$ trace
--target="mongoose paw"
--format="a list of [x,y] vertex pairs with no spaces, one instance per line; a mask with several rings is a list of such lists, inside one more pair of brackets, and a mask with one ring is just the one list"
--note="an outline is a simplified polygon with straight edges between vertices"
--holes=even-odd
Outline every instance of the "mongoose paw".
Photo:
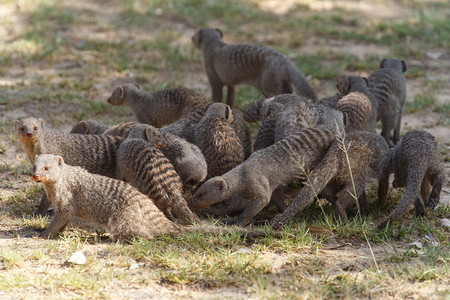
[[428,207],[430,207],[433,211],[439,203],[439,197],[431,197],[429,198]]
[[386,228],[386,227],[389,222],[390,221],[386,220],[382,222],[377,226],[377,228],[382,230]]
[[52,233],[47,231],[47,230],[44,231],[39,234],[40,239],[41,238],[50,239],[53,237]]
[[282,222],[280,217],[275,217],[272,222],[272,228],[276,230],[280,230],[284,226],[284,222]]

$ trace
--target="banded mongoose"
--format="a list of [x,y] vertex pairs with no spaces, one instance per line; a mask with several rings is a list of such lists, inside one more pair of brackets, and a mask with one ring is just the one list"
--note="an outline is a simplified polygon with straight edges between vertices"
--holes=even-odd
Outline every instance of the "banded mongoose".
[[[206,111],[211,103],[203,107],[199,108],[187,115],[181,118],[177,121],[169,125],[165,126],[160,129],[163,132],[167,132],[181,137],[187,141],[194,144],[196,143],[195,136],[195,131],[197,126],[199,122],[203,117]],[[251,155],[252,151],[252,147],[251,140],[250,131],[244,119],[243,113],[237,109],[232,109],[234,120],[231,125],[238,136],[241,144],[244,150],[245,159]]]
[[102,134],[105,135],[110,135],[119,136],[125,138],[127,137],[130,131],[135,125],[139,124],[141,123],[135,122],[124,122],[112,126],[105,130]]
[[111,126],[101,123],[103,122],[87,119],[81,121],[74,125],[70,133],[87,134],[96,134],[111,135],[120,136],[126,138],[129,132],[135,125],[140,123],[136,122],[127,122],[121,123]]
[[170,162],[158,148],[167,146],[167,144],[163,141],[154,145],[145,140],[136,138],[127,138],[120,146],[117,152],[117,178],[126,181],[153,200],[156,206],[172,221],[179,221],[183,224],[187,225],[191,223],[199,221],[198,217],[188,208],[187,203],[183,196],[183,185],[179,176],[175,171],[173,166]]
[[292,93],[294,89],[296,93],[310,99],[315,100],[316,96],[303,74],[289,58],[274,50],[266,47],[246,44],[227,44],[222,41],[223,35],[222,30],[210,28],[201,28],[192,36],[192,40],[195,46],[202,51],[205,70],[212,89],[212,99],[216,102],[222,102],[222,92],[224,85],[228,89],[226,102],[231,108],[234,104],[235,92],[235,85],[242,84],[246,84],[254,87],[260,90],[265,97],[269,97],[284,93]]
[[386,181],[388,181],[389,173],[394,172],[395,178],[393,182],[393,188],[406,187],[403,195],[394,211],[383,221],[377,227],[383,229],[388,223],[406,213],[413,203],[416,209],[416,213],[421,216],[425,215],[425,204],[433,209],[439,202],[440,192],[445,181],[445,176],[442,156],[439,151],[437,142],[434,136],[427,132],[422,130],[413,130],[406,133],[396,146],[391,150],[390,159],[390,165],[385,173]]
[[143,139],[156,146],[160,145],[164,143],[164,147],[158,147],[165,156],[172,164],[176,172],[180,177],[187,190],[191,190],[200,183],[203,182],[207,175],[207,163],[203,154],[197,145],[192,144],[177,136],[163,131],[150,125],[142,124],[137,124],[129,133],[128,138],[138,138]]
[[110,127],[109,126],[97,120],[86,119],[81,121],[74,125],[70,132],[70,133],[85,134],[101,134],[106,130]]
[[365,95],[361,93],[357,92],[352,92],[347,95],[343,97],[337,102],[336,109],[342,112],[343,116],[344,126],[346,133],[349,133],[355,131],[368,131],[375,132],[376,117],[376,113],[373,109],[370,99]]
[[214,103],[210,105],[205,114],[198,124],[195,131],[195,137],[196,143],[204,155],[208,168],[208,173],[207,178],[222,175],[238,165],[244,161],[244,151],[240,142],[239,138],[234,130],[231,126],[234,120],[233,114],[230,106],[222,103]]
[[271,104],[276,103],[283,105],[290,101],[292,99],[289,97],[269,97],[271,98],[266,98],[255,101],[250,104],[244,113],[244,120],[251,123],[253,122],[262,121],[267,115],[267,109]]
[[[373,178],[380,179],[384,168],[388,161],[389,147],[382,137],[373,132],[353,132],[345,136],[344,145],[341,140],[335,141],[330,147],[319,163],[311,169],[308,180],[308,184],[303,187],[293,201],[284,212],[273,219],[272,225],[275,229],[279,229],[289,221],[297,212],[302,211],[305,207],[313,202],[315,197],[320,193],[324,194],[329,201],[335,204],[336,213],[343,219],[347,220],[347,213],[355,213],[356,204],[355,197],[358,199],[362,213],[367,213],[370,209],[367,202],[365,192],[365,187],[368,179]],[[388,190],[388,185],[387,181],[380,181],[379,194],[383,194]],[[350,165],[350,169],[347,160],[347,154]]]
[[[235,215],[241,213],[238,218],[229,222],[244,225],[249,224],[254,216],[264,208],[271,200],[280,208],[284,205],[272,196],[274,190],[301,178],[321,157],[323,153],[335,139],[335,133],[329,130],[314,128],[307,128],[303,131],[288,137],[269,147],[255,152],[244,162],[223,175],[211,178],[201,185],[188,203],[191,209],[195,211],[207,212],[216,213],[220,215]],[[209,206],[216,204],[221,208],[215,210]]]
[[254,147],[254,152],[265,148],[275,143],[275,133],[276,123],[279,116],[283,108],[283,104],[277,102],[273,102],[265,106],[262,110],[260,117],[261,121],[261,125],[259,129],[255,138]]
[[394,145],[398,142],[399,138],[401,123],[402,111],[406,96],[406,86],[404,73],[407,69],[406,64],[403,60],[391,59],[383,59],[380,64],[380,68],[372,73],[368,78],[369,84],[369,88],[378,102],[378,118],[381,119],[382,127],[381,135],[392,145]]
[[[365,131],[374,131],[376,123],[379,118],[378,114],[379,104],[375,97],[369,88],[369,83],[367,78],[358,76],[345,76],[338,80],[336,87],[342,96],[336,103],[336,108],[343,112],[344,118],[349,119],[346,125],[347,132],[360,130]],[[352,95],[349,98],[348,95]]]
[[[112,136],[94,135],[72,134],[46,128],[43,120],[30,117],[15,121],[15,134],[20,141],[31,163],[34,162],[35,155],[46,154],[53,154],[62,156],[69,164],[77,166],[82,166],[90,172],[114,178],[116,171],[116,153],[120,144],[124,139],[120,137]],[[41,215],[45,214],[50,204],[44,195],[36,212]]]
[[344,127],[343,120],[343,116],[341,112],[333,108],[322,105],[316,105],[309,99],[300,96],[288,94],[283,94],[275,97],[286,97],[292,99],[282,106],[283,108],[277,118],[275,130],[275,143],[285,138],[290,135],[298,132],[304,130],[304,128],[322,126],[325,128],[336,132],[338,129],[342,131]]
[[113,105],[120,105],[125,104],[133,110],[139,122],[159,127],[173,123],[181,117],[185,115],[199,107],[206,105],[209,101],[202,95],[196,92],[186,88],[177,88],[161,90],[153,93],[141,90],[139,86],[135,84],[123,84],[115,89],[112,94],[106,101]]
[[221,228],[214,226],[206,226],[202,224],[186,227],[175,223],[166,218],[164,214],[157,208],[151,199],[126,182],[95,174],[90,173],[83,168],[66,164],[62,157],[49,154],[44,154],[34,158],[33,175],[33,181],[42,182],[48,197],[55,207],[55,214],[48,228],[38,236],[48,238],[55,237],[58,233],[63,231],[73,217],[78,217],[104,227],[113,241],[117,240],[127,242],[137,237],[150,238],[164,234],[181,234],[186,232],[198,230],[207,233],[222,233],[236,230],[248,236],[264,236],[265,232],[254,230],[246,230],[242,228]]

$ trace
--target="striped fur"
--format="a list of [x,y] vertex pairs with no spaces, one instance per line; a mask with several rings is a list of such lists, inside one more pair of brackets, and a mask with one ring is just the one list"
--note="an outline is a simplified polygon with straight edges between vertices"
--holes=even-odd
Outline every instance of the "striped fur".
[[232,112],[229,106],[221,103],[215,103],[210,105],[205,115],[199,123],[196,129],[195,134],[196,143],[204,155],[208,168],[208,173],[207,178],[221,175],[235,167],[244,161],[244,151],[236,133],[230,124],[234,121]]
[[[443,158],[439,151],[438,144],[434,136],[427,132],[422,130],[413,130],[406,133],[397,145],[391,151],[389,170],[385,172],[385,181],[389,181],[389,173],[393,171],[395,177],[393,184],[393,188],[405,187],[404,193],[398,204],[390,215],[377,226],[383,228],[390,222],[398,218],[407,212],[410,207],[414,204],[418,215],[425,215],[425,205],[433,208],[438,204],[440,192],[445,182],[445,173],[443,163]],[[384,196],[381,200],[385,200]]]
[[382,130],[381,134],[391,145],[395,145],[399,139],[402,111],[406,96],[406,86],[404,73],[406,70],[406,66],[405,62],[394,59],[383,59],[380,65],[380,69],[376,70],[368,77],[369,85],[369,89],[374,96],[379,105],[378,112],[378,118],[381,119],[382,126]]
[[[47,153],[61,156],[70,164],[76,166],[82,166],[90,172],[115,178],[116,152],[123,138],[111,136],[94,135],[72,134],[46,128],[43,119],[30,118],[26,118],[21,120],[16,120],[15,125],[15,134],[20,141],[31,163],[34,162],[35,155]],[[43,216],[46,213],[50,203],[45,195],[42,198],[36,213]]]
[[180,178],[169,161],[160,150],[145,140],[132,138],[124,141],[119,148],[117,154],[117,177],[129,183],[153,200],[156,206],[174,221],[179,220],[185,224],[198,220],[195,214],[190,211],[184,198],[182,192],[183,186]]
[[70,133],[85,134],[102,134],[103,132],[109,128],[109,126],[99,121],[88,119],[86,119],[81,121],[74,125],[70,132]]
[[202,51],[205,70],[212,88],[212,99],[216,102],[222,102],[222,91],[224,86],[228,87],[227,100],[227,104],[232,107],[234,103],[234,86],[240,84],[246,84],[254,87],[260,90],[265,97],[271,97],[283,93],[292,93],[294,89],[297,94],[302,95],[310,99],[315,100],[316,96],[303,74],[289,58],[274,50],[261,46],[242,44],[236,44],[232,45],[224,43],[222,39],[223,35],[220,30],[211,28],[202,28],[197,30],[192,39],[194,45]]
[[120,144],[124,139],[120,137],[111,136],[95,135],[72,134],[46,128],[43,119],[30,118],[26,118],[21,120],[17,120],[15,124],[15,129],[16,135],[21,142],[32,164],[35,156],[46,153],[62,156],[67,164],[83,167],[90,172],[114,178],[115,176],[116,154],[118,148]]
[[376,111],[372,109],[372,105],[370,99],[365,95],[361,93],[357,92],[352,92],[345,96],[338,101],[336,108],[342,112],[344,119],[344,123],[345,131],[348,133],[355,131],[368,131],[375,132],[376,115]]
[[310,100],[306,98],[294,95],[283,94],[276,97],[285,97],[292,98],[283,107],[277,119],[275,129],[275,143],[293,134],[300,132],[306,128],[322,126],[322,127],[333,131],[337,131],[336,125],[342,132],[344,129],[342,112],[327,106],[315,104]]
[[116,125],[110,127],[101,134],[106,135],[110,135],[119,136],[125,138],[129,135],[128,134],[133,127],[138,124],[140,123],[136,122],[123,122],[125,123],[120,123]]
[[[319,163],[311,169],[308,182],[311,183],[304,186],[288,208],[280,215],[274,218],[272,224],[275,229],[279,229],[289,221],[297,213],[313,202],[314,198],[320,193],[325,194],[327,199],[335,204],[336,211],[343,219],[347,219],[347,212],[355,213],[356,202],[351,193],[354,193],[354,187],[361,206],[361,211],[368,212],[369,209],[365,195],[365,187],[366,183],[369,178],[380,178],[385,165],[388,161],[388,154],[389,150],[388,146],[382,137],[370,132],[354,132],[347,135],[345,139],[345,145],[348,154],[344,153],[341,141],[335,141],[330,147]],[[349,167],[347,161],[347,155],[350,162],[350,166],[352,173],[350,176]],[[387,186],[381,187],[381,189],[387,190]]]
[[135,237],[149,238],[163,234],[179,233],[183,228],[167,219],[161,211],[153,204],[152,200],[127,183],[107,177],[91,173],[80,167],[71,166],[64,163],[63,157],[46,154],[37,157],[33,169],[33,179],[38,182],[42,182],[49,198],[55,208],[55,214],[48,228],[39,235],[43,237],[53,237],[64,229],[71,219],[76,216],[101,226],[107,230],[112,240],[129,241]]
[[207,175],[207,163],[200,149],[195,145],[186,141],[180,137],[163,131],[158,129],[153,126],[144,124],[138,124],[129,133],[128,138],[137,138],[146,140],[151,144],[157,147],[172,164],[180,177],[184,185],[186,190],[191,190],[201,182],[203,182]]
[[183,116],[198,108],[208,104],[208,100],[202,95],[194,91],[184,88],[178,88],[168,89],[152,93],[141,90],[140,87],[134,84],[123,84],[115,89],[112,94],[107,100],[111,105],[120,105],[124,104],[130,107],[134,112],[138,121],[141,123],[152,125],[156,127],[160,127],[174,122]]
[[224,215],[240,214],[239,218],[229,223],[235,223],[246,226],[258,212],[268,204],[275,189],[286,185],[301,178],[309,169],[315,165],[335,138],[334,134],[331,130],[316,128],[307,128],[295,134],[291,135],[271,146],[255,152],[243,163],[221,176],[214,177],[205,182],[195,193],[189,203],[191,208],[202,213],[202,209],[215,204],[221,208]]

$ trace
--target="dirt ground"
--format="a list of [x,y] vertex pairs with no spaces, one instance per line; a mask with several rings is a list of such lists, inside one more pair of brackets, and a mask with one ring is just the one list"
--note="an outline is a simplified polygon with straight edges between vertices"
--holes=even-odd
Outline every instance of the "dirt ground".
[[[41,99],[33,100],[33,92],[38,78],[56,85],[64,80],[59,74],[65,73],[64,79],[84,81],[85,66],[78,66],[77,59],[89,64],[89,53],[80,53],[75,49],[69,49],[65,56],[53,61],[34,65],[16,64],[0,71],[0,99],[10,99],[0,102],[0,120],[4,125],[0,130],[1,149],[0,161],[4,167],[0,173],[0,208],[3,209],[7,199],[21,189],[34,185],[25,169],[30,167],[14,136],[13,123],[17,119],[29,116],[43,116],[50,125],[61,130],[69,130],[76,121],[72,104],[66,106],[63,101]],[[151,279],[142,287],[129,289],[134,286],[133,278],[149,272],[144,267],[130,272],[130,285],[118,280],[109,282],[102,291],[102,298],[192,298],[211,299],[215,298],[252,299],[277,297],[276,285],[263,295],[259,294],[257,285],[243,287],[238,285],[224,288],[210,289],[186,285],[168,285]],[[319,255],[328,274],[340,274],[343,268],[350,267],[357,282],[364,283],[367,266],[373,262],[367,244],[354,244],[332,239],[327,248],[308,252],[284,254],[268,251],[260,256],[270,264],[271,283],[287,276],[286,272],[295,262],[312,260]],[[450,103],[450,49],[429,49],[426,58],[408,61],[408,66],[426,69],[426,78],[407,79],[407,102],[411,102],[423,88],[425,81],[445,82],[440,87],[437,104]],[[443,113],[423,111],[404,115],[402,121],[402,134],[408,130],[419,128],[427,130],[437,138],[444,154],[450,152],[450,115]],[[33,249],[49,247],[53,242],[22,236],[29,234],[19,220],[3,217],[0,221],[0,249],[25,249],[31,253]],[[411,283],[404,282],[396,290],[389,286],[379,286],[371,292],[390,298],[422,299],[426,298],[435,299],[438,291],[449,290],[449,278],[442,280]],[[389,49],[383,46],[336,40],[320,41],[312,37],[297,49],[305,54],[320,50],[342,51],[364,58],[366,54],[389,55]],[[26,0],[0,3],[0,29],[1,41],[12,41],[25,23],[24,13]],[[107,71],[96,78],[93,84],[82,93],[94,102],[103,103],[117,83],[125,81],[136,81],[135,74]],[[155,34],[144,29],[129,31],[125,28],[114,32],[85,26],[64,30],[64,35],[76,40],[82,40],[87,37],[112,40],[139,39],[145,34]],[[345,7],[356,11],[368,18],[400,18],[405,15],[404,7],[397,2],[389,2],[389,9],[385,9],[385,2],[345,1]],[[0,271],[0,277],[22,272],[49,273],[55,278],[62,275],[67,267],[64,263],[70,254],[47,257],[45,270],[37,261],[27,261],[19,268]],[[110,6],[104,1],[95,2],[80,0],[71,4],[75,9],[93,11],[99,23],[107,23],[117,17],[116,6]],[[188,68],[182,81],[185,86],[209,94],[210,90],[206,77],[200,64]],[[20,287],[14,290],[0,291],[0,298],[45,298],[49,292],[33,286]],[[101,259],[104,265],[119,268],[112,257],[101,257],[98,253],[107,252],[107,244],[85,244],[83,248],[84,255]],[[176,43],[191,47],[190,37],[194,29],[172,20],[167,20],[166,28],[182,33]],[[261,9],[283,14],[300,1],[268,1],[260,1]],[[381,260],[394,252],[389,245],[375,245],[373,249],[376,258]],[[312,1],[310,5],[312,11],[326,11],[333,8],[335,1]],[[320,97],[335,94],[331,83],[316,86]],[[450,205],[450,185],[447,181],[441,193],[441,205]],[[157,73],[146,76],[149,81],[157,77],[159,81],[171,78],[171,71]],[[79,297],[79,294],[65,290],[52,292],[52,297]],[[24,90],[30,94],[30,100],[15,103],[14,96],[23,99]],[[399,249],[409,249],[412,245],[401,241],[395,246]],[[18,84],[24,86],[33,85],[33,90],[9,88]],[[111,114],[102,113],[99,118],[104,121],[113,119]],[[446,176],[450,179],[450,162],[445,162]],[[320,276],[310,275],[307,280],[318,281]],[[132,112],[125,112],[124,116],[133,121]],[[367,76],[364,71],[355,75]]]

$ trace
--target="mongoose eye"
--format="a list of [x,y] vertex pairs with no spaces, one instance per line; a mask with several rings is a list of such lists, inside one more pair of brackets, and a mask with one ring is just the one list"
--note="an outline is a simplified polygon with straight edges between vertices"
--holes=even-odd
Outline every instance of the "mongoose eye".
[[44,170],[47,171],[49,170],[49,167],[45,166],[47,167],[44,167]]
[[20,129],[21,131],[25,131],[25,127],[21,127]]
[[35,126],[34,129],[35,130],[37,130],[39,128]]

